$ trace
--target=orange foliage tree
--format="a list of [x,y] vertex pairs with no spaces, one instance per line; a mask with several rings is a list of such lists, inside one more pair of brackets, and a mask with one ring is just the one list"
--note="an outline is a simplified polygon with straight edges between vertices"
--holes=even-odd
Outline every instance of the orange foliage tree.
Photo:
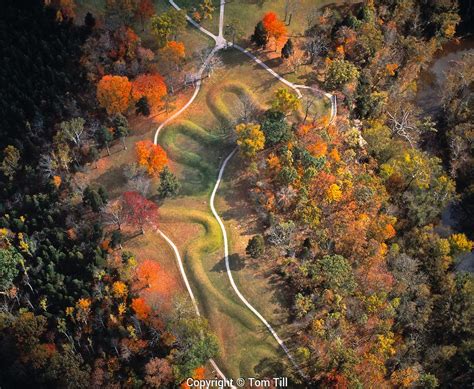
[[163,150],[161,146],[155,144],[148,140],[140,141],[136,143],[135,147],[137,159],[138,164],[146,168],[148,173],[152,176],[155,176],[159,174],[167,164],[168,160],[166,152]]
[[268,34],[269,38],[273,39],[275,43],[275,49],[276,49],[282,38],[287,34],[287,30],[283,21],[279,20],[277,16],[274,12],[269,12],[264,15],[262,22]]
[[106,109],[108,114],[112,115],[125,112],[129,105],[130,101],[130,94],[132,86],[127,77],[123,76],[104,75],[97,85],[97,98],[101,106]]
[[147,319],[151,312],[151,308],[150,307],[143,298],[140,297],[132,299],[131,307],[136,314],[139,319],[143,320]]
[[132,89],[132,96],[134,100],[138,100],[142,97],[146,97],[148,101],[152,108],[159,108],[162,104],[162,99],[167,93],[167,88],[164,80],[162,76],[158,74],[142,74],[136,78],[133,82]]

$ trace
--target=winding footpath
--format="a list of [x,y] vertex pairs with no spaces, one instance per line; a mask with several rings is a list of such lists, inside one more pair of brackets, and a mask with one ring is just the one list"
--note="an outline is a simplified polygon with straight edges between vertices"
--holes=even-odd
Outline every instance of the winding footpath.
[[[195,85],[195,90],[189,101],[180,109],[162,123],[160,125],[155,132],[154,139],[154,143],[157,144],[160,130],[183,113],[194,101],[200,90],[202,82],[202,76],[205,70],[208,66],[212,58],[219,50],[230,47],[233,47],[246,55],[270,73],[280,81],[295,91],[300,99],[303,95],[300,89],[308,89],[316,93],[322,93],[318,89],[303,85],[298,85],[286,80],[248,50],[238,45],[231,43],[224,38],[223,33],[225,4],[225,0],[220,0],[219,28],[219,32],[217,36],[201,26],[186,14],[186,20],[200,31],[214,40],[215,45],[196,74]],[[226,157],[219,170],[218,177],[210,198],[210,208],[220,227],[222,232],[224,247],[225,263],[228,277],[233,289],[241,301],[266,327],[286,354],[295,368],[303,378],[307,378],[304,373],[289,351],[287,347],[270,324],[248,301],[239,290],[235,282],[230,268],[229,257],[229,249],[227,233],[224,224],[215,207],[215,197],[223,176],[226,167],[231,158],[235,155],[237,149],[235,149]],[[183,279],[197,315],[200,316],[198,305],[185,272],[182,259],[178,249],[169,237],[164,234],[160,229],[156,230],[170,246],[173,250]],[[330,100],[331,104],[331,109],[330,124],[335,120],[337,113],[337,102],[335,96],[323,91],[324,96]],[[223,379],[227,379],[213,359],[209,359],[211,364],[217,373]],[[168,0],[171,5],[178,10],[182,10],[173,0]]]

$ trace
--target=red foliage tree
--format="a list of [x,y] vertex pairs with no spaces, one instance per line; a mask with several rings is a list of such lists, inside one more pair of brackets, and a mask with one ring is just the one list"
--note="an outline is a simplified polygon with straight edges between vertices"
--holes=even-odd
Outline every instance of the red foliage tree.
[[125,192],[123,195],[124,206],[127,211],[125,222],[129,224],[139,225],[142,234],[144,234],[144,228],[146,224],[151,224],[155,222],[157,218],[158,214],[158,209],[157,205],[153,202],[145,198],[136,192]]

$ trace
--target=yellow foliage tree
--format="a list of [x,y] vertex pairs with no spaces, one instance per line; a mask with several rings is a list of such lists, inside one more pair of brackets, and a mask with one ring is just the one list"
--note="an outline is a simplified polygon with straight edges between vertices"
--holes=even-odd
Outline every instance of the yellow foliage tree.
[[251,124],[241,124],[236,126],[236,130],[238,138],[237,143],[240,148],[241,153],[246,157],[252,158],[255,157],[256,153],[264,148],[265,142],[265,136],[259,125],[250,123]]
[[113,293],[116,298],[122,298],[127,296],[128,292],[128,288],[126,284],[124,282],[120,281],[117,281],[113,283],[112,287]]
[[341,200],[342,196],[342,192],[340,188],[337,184],[332,184],[327,191],[326,195],[329,202],[337,202]]

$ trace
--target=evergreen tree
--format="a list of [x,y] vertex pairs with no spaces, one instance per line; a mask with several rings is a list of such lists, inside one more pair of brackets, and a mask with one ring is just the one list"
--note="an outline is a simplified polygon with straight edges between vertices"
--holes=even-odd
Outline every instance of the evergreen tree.
[[258,22],[255,28],[254,33],[251,37],[251,42],[252,42],[256,45],[261,48],[266,46],[268,42],[268,33],[265,28],[262,22]]
[[287,59],[292,55],[293,55],[294,51],[293,43],[291,39],[288,39],[284,46],[283,47],[281,53],[282,58]]
[[175,197],[178,193],[180,188],[180,184],[175,176],[166,165],[160,173],[160,185],[158,189],[158,196],[163,199],[170,197]]
[[255,259],[259,257],[263,254],[265,249],[265,245],[263,237],[260,235],[256,235],[250,239],[246,248],[246,254],[250,256]]
[[136,110],[135,111],[137,115],[140,114],[147,117],[150,115],[150,108],[148,100],[146,96],[142,96],[137,102],[135,105]]
[[107,127],[103,126],[97,131],[97,132],[96,136],[100,146],[104,147],[105,146],[107,150],[107,152],[109,156],[111,155],[110,151],[109,144],[113,139],[113,133]]

